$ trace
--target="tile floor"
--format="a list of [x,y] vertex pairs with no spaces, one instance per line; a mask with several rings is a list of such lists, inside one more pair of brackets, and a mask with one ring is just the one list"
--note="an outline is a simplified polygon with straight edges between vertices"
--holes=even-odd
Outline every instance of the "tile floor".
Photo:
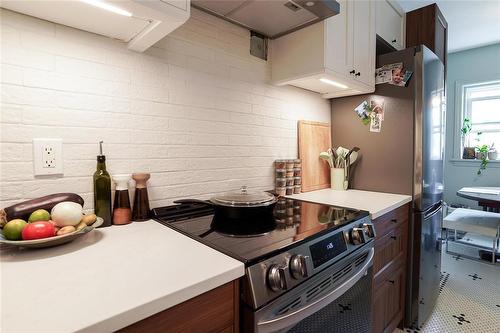
[[494,265],[464,258],[460,256],[443,253],[440,293],[436,307],[429,319],[420,330],[405,329],[404,331],[398,330],[394,332],[443,333],[500,333],[500,265]]

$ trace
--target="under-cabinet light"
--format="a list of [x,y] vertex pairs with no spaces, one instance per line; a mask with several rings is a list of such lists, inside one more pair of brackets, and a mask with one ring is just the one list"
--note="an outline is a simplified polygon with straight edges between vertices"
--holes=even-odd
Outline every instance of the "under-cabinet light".
[[332,85],[336,87],[344,89],[348,88],[349,87],[345,85],[325,78],[318,79],[321,81],[321,82]]
[[132,15],[133,14],[125,10],[115,6],[99,0],[79,0],[81,1],[88,4],[108,11],[117,14],[124,16],[131,17]]

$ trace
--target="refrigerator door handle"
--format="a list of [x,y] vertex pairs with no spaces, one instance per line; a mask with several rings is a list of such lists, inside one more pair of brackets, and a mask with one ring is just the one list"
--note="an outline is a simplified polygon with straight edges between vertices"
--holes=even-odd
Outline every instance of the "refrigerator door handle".
[[424,211],[424,215],[423,219],[426,220],[432,217],[439,212],[442,208],[443,207],[441,202],[439,202],[439,203],[435,205],[425,212]]

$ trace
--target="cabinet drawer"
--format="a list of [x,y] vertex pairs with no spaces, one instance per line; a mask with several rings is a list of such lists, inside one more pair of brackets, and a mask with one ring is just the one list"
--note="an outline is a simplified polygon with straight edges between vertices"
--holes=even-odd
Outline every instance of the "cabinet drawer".
[[407,224],[409,219],[409,204],[405,204],[405,205],[398,208],[387,213],[380,217],[376,218],[373,222],[377,236],[377,240],[380,237],[385,235],[393,229],[397,227],[402,224]]
[[375,242],[374,271],[374,275],[384,269],[393,261],[400,257],[404,259],[406,256],[407,245],[408,229],[408,223],[402,223],[394,228],[389,230],[386,234],[381,236],[377,235]]

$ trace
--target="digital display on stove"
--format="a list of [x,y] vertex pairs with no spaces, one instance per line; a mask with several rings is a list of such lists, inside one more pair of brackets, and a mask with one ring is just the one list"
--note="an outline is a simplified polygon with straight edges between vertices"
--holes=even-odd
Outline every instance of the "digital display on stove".
[[314,269],[321,265],[347,250],[344,237],[342,231],[334,235],[314,244],[309,247],[311,253]]

